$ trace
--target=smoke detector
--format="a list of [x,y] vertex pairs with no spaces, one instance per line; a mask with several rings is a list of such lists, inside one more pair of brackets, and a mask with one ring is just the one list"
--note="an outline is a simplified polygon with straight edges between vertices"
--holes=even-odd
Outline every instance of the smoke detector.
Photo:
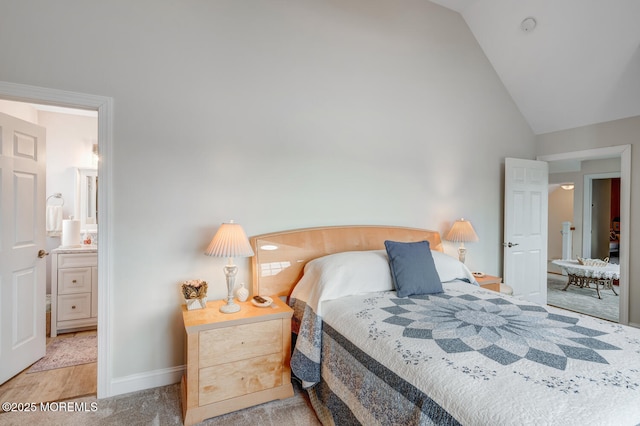
[[521,26],[520,26],[523,32],[527,33],[532,32],[535,28],[537,23],[535,19],[532,17],[527,17],[521,22]]

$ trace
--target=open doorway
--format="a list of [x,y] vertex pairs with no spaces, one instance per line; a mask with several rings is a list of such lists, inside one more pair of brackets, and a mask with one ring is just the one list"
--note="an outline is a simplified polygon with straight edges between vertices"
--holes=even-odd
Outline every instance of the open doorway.
[[[617,288],[620,280],[613,279],[609,284],[613,287],[596,291],[594,282],[581,281],[577,284],[589,286],[567,285],[570,280],[566,270],[551,262],[555,259],[563,259],[592,258],[619,265],[620,177],[596,177],[599,175],[585,175],[583,206],[574,206],[574,190],[575,186],[574,182],[554,183],[549,185],[549,258],[547,278],[547,304],[611,321],[619,322],[619,304]],[[583,223],[583,249],[581,255],[579,249],[575,250],[573,246],[577,239],[572,237],[576,230],[573,219],[576,212],[585,212]]]
[[[548,285],[548,303],[602,318],[627,324],[628,320],[628,241],[624,241],[629,229],[624,225],[629,217],[630,195],[630,146],[620,146],[546,156],[538,158],[549,162],[550,168],[549,180],[550,184],[549,261],[549,280],[556,279],[557,294],[568,299],[571,294],[582,292],[588,299],[575,305],[563,306],[557,301],[552,301],[553,295]],[[576,263],[579,258],[592,258],[610,261],[611,254],[615,254],[613,261],[618,262],[619,280],[601,281],[601,285],[614,284],[607,288],[600,287],[600,298],[593,284],[589,288],[570,285],[567,289],[567,269],[551,264],[552,260],[565,258],[567,251],[571,260]],[[569,250],[562,249],[562,227],[560,221],[570,222],[569,230],[573,234],[569,240]],[[611,229],[618,228],[615,241],[611,240]],[[559,205],[565,206],[565,213],[554,211]],[[607,298],[609,309],[602,301]],[[565,202],[559,202],[557,198],[564,198]]]
[[[47,297],[46,356],[0,386],[0,395],[5,400],[18,400],[27,395],[32,402],[56,401],[97,393],[97,291],[98,287],[97,266],[97,226],[95,210],[90,218],[81,206],[97,205],[96,191],[89,192],[81,183],[88,170],[96,178],[98,162],[97,154],[98,124],[97,112],[15,101],[0,100],[0,112],[43,127],[47,133],[46,158],[46,246],[46,289]],[[72,242],[63,225],[74,224],[82,225]]]
[[98,322],[97,345],[98,350],[97,373],[97,398],[103,398],[112,396],[111,382],[112,372],[112,355],[110,349],[111,324],[110,320],[111,304],[110,300],[111,274],[111,259],[109,245],[111,223],[110,210],[112,193],[111,188],[112,167],[110,162],[113,136],[113,99],[108,97],[26,85],[0,81],[0,99],[17,101],[97,111],[98,117],[98,137],[97,141],[100,158],[98,169],[98,177],[100,184],[100,190],[98,196],[98,214],[100,218],[98,225],[98,269],[97,273],[100,284],[98,291]]
[[590,224],[590,229],[586,228],[583,233],[583,249],[584,257],[603,259],[607,258],[614,263],[618,263],[620,247],[620,172],[611,172],[602,174],[590,174],[584,176],[585,188],[583,213],[585,222]]

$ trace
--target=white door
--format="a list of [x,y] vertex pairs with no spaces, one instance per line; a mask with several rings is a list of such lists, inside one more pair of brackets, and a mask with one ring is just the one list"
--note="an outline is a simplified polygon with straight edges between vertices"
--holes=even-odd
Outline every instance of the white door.
[[45,319],[46,291],[46,260],[43,254],[39,258],[39,251],[45,249],[45,159],[45,129],[31,123],[0,113],[0,385],[45,355],[46,341]]
[[505,158],[505,200],[504,223],[504,281],[513,288],[515,296],[544,305],[547,301],[547,286],[546,282],[547,260],[548,192],[548,163],[539,161]]

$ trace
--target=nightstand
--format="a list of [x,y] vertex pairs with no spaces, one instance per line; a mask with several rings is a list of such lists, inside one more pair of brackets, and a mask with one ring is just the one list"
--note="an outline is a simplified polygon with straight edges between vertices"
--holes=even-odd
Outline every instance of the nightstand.
[[250,301],[237,303],[242,307],[238,313],[226,314],[219,312],[219,308],[227,300],[209,301],[204,309],[188,311],[183,304],[182,308],[183,320],[186,333],[186,373],[182,379],[181,386],[183,419],[186,426],[200,422],[205,419],[277,399],[283,399],[293,396],[290,367],[291,325],[292,309],[277,297],[273,297],[274,301],[270,307],[262,308],[254,306]]
[[475,277],[479,285],[483,288],[495,291],[500,293],[500,285],[503,278],[489,275],[485,275],[484,277]]

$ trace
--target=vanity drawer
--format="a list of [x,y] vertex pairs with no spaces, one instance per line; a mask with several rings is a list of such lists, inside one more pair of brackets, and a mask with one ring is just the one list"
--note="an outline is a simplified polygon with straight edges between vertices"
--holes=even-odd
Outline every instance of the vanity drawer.
[[277,387],[282,385],[283,356],[282,352],[201,369],[199,373],[199,402],[200,406]]
[[92,291],[92,267],[87,267],[85,268],[71,268],[58,270],[58,294],[68,294],[90,292]]
[[57,319],[59,321],[73,320],[91,318],[91,293],[80,293],[78,294],[64,295],[58,296]]
[[282,319],[239,325],[204,331],[200,333],[200,343],[199,364],[200,368],[207,367],[268,354],[282,353]]
[[88,267],[97,266],[97,255],[95,251],[91,253],[63,254],[58,254],[58,269],[63,268]]

